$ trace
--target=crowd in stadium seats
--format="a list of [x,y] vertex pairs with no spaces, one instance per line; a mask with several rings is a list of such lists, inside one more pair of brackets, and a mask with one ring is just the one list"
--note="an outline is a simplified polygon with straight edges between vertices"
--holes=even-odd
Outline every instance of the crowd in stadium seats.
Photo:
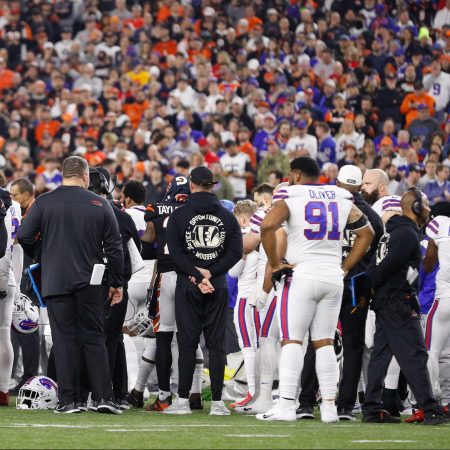
[[105,165],[120,185],[133,178],[145,182],[148,202],[160,200],[173,173],[187,171],[204,163],[211,168],[220,181],[216,190],[220,198],[245,199],[257,183],[268,181],[275,184],[287,175],[289,159],[307,154],[318,159],[323,171],[323,181],[334,183],[338,167],[352,163],[364,169],[378,167],[386,171],[392,184],[392,192],[401,194],[411,186],[421,186],[433,203],[450,199],[449,173],[450,27],[450,1],[395,1],[230,0],[135,1],[117,0],[14,0],[0,2],[0,165],[9,180],[26,175],[35,183],[38,195],[61,184],[61,161],[69,154],[84,155],[91,166]]

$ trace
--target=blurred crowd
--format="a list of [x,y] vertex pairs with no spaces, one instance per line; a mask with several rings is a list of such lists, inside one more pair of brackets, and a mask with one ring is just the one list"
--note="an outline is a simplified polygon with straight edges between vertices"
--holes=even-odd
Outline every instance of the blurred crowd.
[[124,0],[0,0],[0,166],[10,180],[26,175],[35,183],[38,195],[61,184],[61,161],[69,154],[84,155],[91,166],[106,166],[119,187],[131,178],[144,181],[148,202],[160,201],[173,172],[187,173],[199,165],[208,165],[219,181],[215,191],[221,199],[245,199],[257,183],[268,181],[275,185],[287,175],[290,159],[307,154],[317,159],[323,171],[322,182],[334,183],[340,166],[354,163],[363,169],[380,167],[389,175],[391,193],[400,195],[413,185],[422,188],[433,203],[450,199],[449,173],[450,167],[450,0],[228,0],[132,1]]

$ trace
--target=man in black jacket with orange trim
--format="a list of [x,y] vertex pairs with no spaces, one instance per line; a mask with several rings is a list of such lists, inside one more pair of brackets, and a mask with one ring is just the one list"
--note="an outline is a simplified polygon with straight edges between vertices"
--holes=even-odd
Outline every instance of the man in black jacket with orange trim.
[[241,231],[238,223],[233,214],[224,208],[215,195],[211,191],[214,184],[212,172],[205,167],[197,167],[190,173],[190,194],[185,205],[177,209],[171,214],[167,228],[167,240],[169,252],[176,267],[177,277],[177,284],[175,296],[175,310],[178,333],[179,357],[179,399],[163,412],[169,414],[190,414],[189,399],[189,391],[191,387],[195,363],[196,350],[203,330],[209,355],[212,396],[211,415],[229,415],[229,411],[221,401],[226,357],[224,345],[228,299],[226,273],[242,257],[243,249]]

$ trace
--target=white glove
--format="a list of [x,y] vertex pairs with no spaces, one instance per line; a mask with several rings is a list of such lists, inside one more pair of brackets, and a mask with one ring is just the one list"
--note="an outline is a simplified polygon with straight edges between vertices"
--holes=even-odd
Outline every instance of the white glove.
[[255,307],[256,307],[258,311],[263,311],[268,301],[269,296],[268,292],[267,294],[264,290],[261,290],[256,298]]

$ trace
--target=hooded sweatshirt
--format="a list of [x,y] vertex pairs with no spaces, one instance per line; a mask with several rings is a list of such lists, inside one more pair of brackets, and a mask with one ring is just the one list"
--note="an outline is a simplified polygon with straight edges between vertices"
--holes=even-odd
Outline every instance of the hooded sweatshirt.
[[[386,299],[404,299],[409,295],[416,295],[418,291],[418,274],[421,257],[419,230],[417,226],[412,220],[405,216],[395,215],[386,223],[386,234],[381,238],[377,253],[377,264],[369,278],[375,291],[375,295],[372,307],[374,310],[382,308]],[[417,273],[415,280],[412,273],[415,269]],[[411,275],[409,282],[407,279],[407,275]]]
[[243,248],[241,230],[239,225],[233,214],[223,207],[215,194],[208,192],[199,192],[189,195],[186,204],[173,211],[169,219],[166,232],[168,249],[178,273],[177,284],[187,287],[195,287],[188,277],[194,277],[199,282],[203,277],[196,267],[208,269],[212,277],[210,281],[215,288],[227,288],[226,273],[242,258]]

